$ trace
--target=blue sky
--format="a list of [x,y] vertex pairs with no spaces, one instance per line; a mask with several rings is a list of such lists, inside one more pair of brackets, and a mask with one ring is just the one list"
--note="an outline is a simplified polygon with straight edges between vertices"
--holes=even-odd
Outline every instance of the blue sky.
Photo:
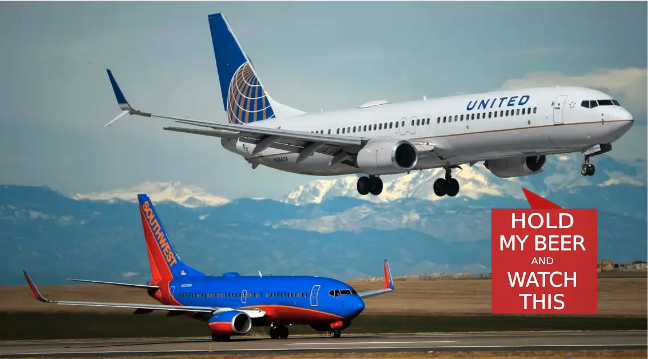
[[316,178],[280,172],[260,167],[253,171],[243,159],[222,149],[217,139],[162,131],[162,124],[131,116],[108,128],[101,127],[119,112],[103,68],[112,68],[128,99],[137,107],[155,112],[225,122],[207,19],[208,13],[223,12],[270,93],[276,100],[308,112],[352,107],[376,98],[400,101],[525,86],[549,84],[591,86],[615,95],[640,123],[616,145],[611,155],[621,159],[646,158],[646,2],[626,2],[506,2],[314,3],[296,2],[158,3],[154,2],[66,3],[0,3],[0,106],[0,184],[46,185],[69,194],[129,187],[145,181],[181,181],[227,197],[282,197],[287,191]]

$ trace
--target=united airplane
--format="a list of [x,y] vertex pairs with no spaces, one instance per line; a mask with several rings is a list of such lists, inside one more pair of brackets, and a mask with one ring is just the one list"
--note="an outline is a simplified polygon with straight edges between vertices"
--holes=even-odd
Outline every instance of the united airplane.
[[219,277],[206,275],[186,265],[175,250],[148,196],[138,195],[139,207],[152,277],[146,284],[132,284],[79,279],[70,279],[74,281],[140,288],[162,304],[138,304],[48,300],[42,296],[26,272],[24,274],[34,297],[41,302],[63,305],[124,308],[135,309],[134,314],[146,314],[155,311],[167,311],[169,316],[184,315],[207,323],[214,341],[227,340],[234,335],[245,335],[255,326],[270,326],[271,339],[287,338],[289,334],[288,325],[295,324],[310,325],[315,331],[327,331],[331,337],[340,337],[341,331],[351,326],[351,321],[361,313],[365,306],[363,299],[391,292],[394,288],[388,261],[384,260],[384,288],[359,293],[350,286],[338,280],[314,276],[260,276],[242,276],[234,272],[226,273]]
[[306,113],[275,101],[268,93],[222,14],[208,15],[223,103],[229,124],[149,113],[132,108],[109,70],[108,75],[122,113],[105,126],[128,114],[172,121],[179,125],[164,127],[165,130],[220,138],[222,146],[227,150],[241,156],[255,168],[261,165],[288,172],[319,176],[358,174],[357,191],[362,195],[379,195],[384,187],[380,176],[434,168],[445,168],[445,176],[434,181],[434,193],[439,196],[457,196],[460,188],[459,182],[452,177],[452,170],[466,164],[472,166],[480,162],[497,177],[506,178],[533,175],[542,172],[548,155],[581,152],[583,159],[581,174],[585,177],[596,173],[592,157],[611,151],[612,145],[633,126],[633,116],[609,95],[593,89],[578,87],[544,87],[492,92],[395,103],[384,100],[370,101],[355,108],[317,113]]

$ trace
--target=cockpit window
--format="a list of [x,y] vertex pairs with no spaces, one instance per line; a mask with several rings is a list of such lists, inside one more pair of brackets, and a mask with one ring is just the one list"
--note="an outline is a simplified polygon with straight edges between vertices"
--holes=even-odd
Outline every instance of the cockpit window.
[[585,100],[581,102],[581,106],[587,108],[594,108],[598,106],[620,106],[620,104],[615,100],[605,99],[607,100]]
[[358,293],[354,290],[351,290],[345,289],[343,290],[331,290],[329,291],[329,295],[336,297],[342,295],[347,295],[356,294]]

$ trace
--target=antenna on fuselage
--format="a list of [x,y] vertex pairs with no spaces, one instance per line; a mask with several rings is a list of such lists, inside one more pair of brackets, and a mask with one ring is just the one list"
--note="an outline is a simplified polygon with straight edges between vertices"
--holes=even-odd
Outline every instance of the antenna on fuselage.
[[262,274],[259,270],[258,272],[260,277],[262,278]]
[[427,100],[427,99],[425,95],[423,97],[424,102],[425,101]]

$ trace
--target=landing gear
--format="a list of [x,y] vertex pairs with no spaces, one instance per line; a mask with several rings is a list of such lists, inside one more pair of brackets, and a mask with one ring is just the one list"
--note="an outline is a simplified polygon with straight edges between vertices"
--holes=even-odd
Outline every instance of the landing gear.
[[451,168],[446,168],[445,178],[439,178],[434,182],[433,189],[436,195],[440,197],[447,195],[453,197],[457,195],[459,191],[460,187],[459,182],[455,179],[451,177]]
[[231,337],[228,335],[218,335],[214,333],[212,333],[212,340],[215,341],[229,341]]
[[279,339],[279,338],[283,339],[287,339],[289,334],[289,332],[288,328],[282,325],[278,326],[275,326],[271,327],[270,331],[270,335],[271,339]]
[[357,184],[357,189],[360,195],[366,195],[370,193],[376,196],[382,192],[383,188],[383,182],[379,177],[373,176],[368,177],[364,176],[359,178]]
[[333,330],[328,333],[330,338],[340,338],[341,336],[341,331],[339,330]]
[[593,176],[595,172],[595,167],[593,164],[585,163],[587,164],[583,164],[581,170],[581,174],[584,176]]

